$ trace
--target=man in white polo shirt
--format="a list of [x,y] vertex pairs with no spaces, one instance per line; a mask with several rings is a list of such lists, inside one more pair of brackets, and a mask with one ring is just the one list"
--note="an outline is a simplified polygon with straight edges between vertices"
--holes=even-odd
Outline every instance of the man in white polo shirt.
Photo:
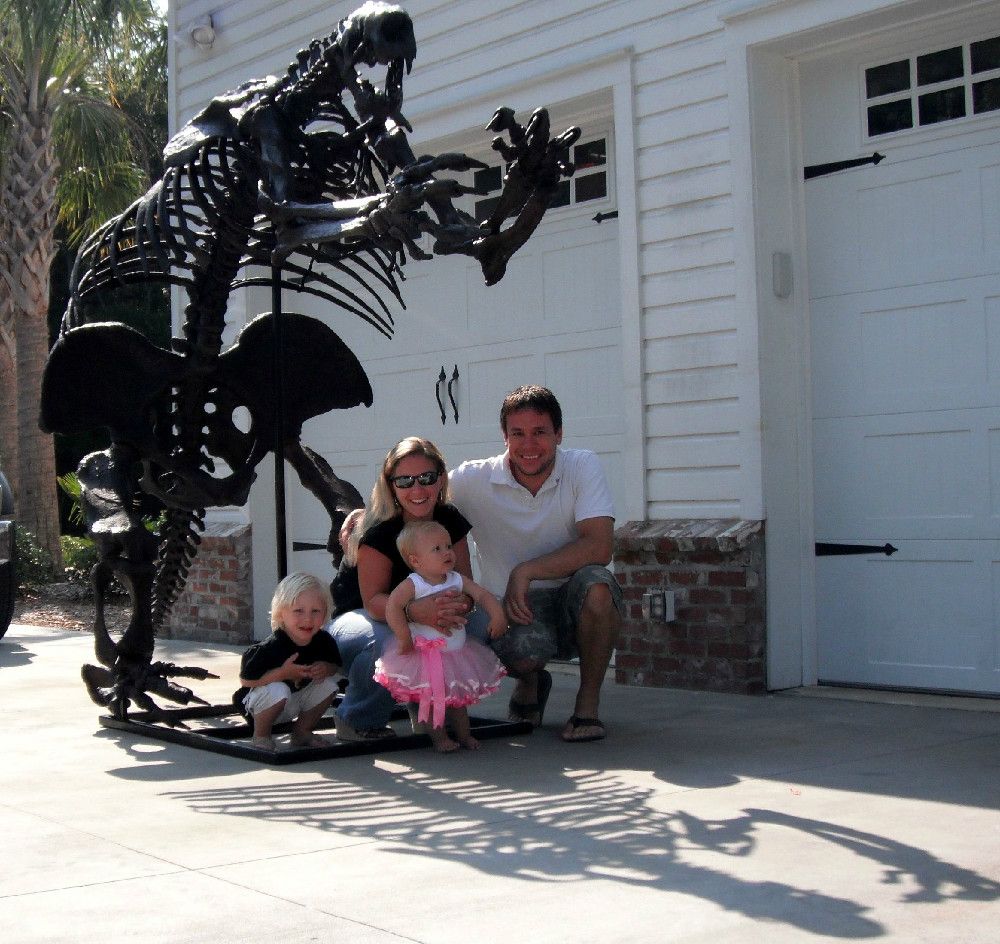
[[614,516],[610,492],[598,457],[590,450],[562,449],[562,413],[556,397],[545,387],[523,386],[508,394],[502,405],[499,419],[507,451],[491,458],[465,462],[450,473],[450,498],[471,524],[481,567],[481,583],[502,600],[511,626],[508,633],[490,643],[518,684],[509,704],[509,718],[541,724],[552,678],[544,667],[551,658],[580,655],[580,684],[573,713],[560,734],[565,741],[601,740],[606,734],[598,715],[600,691],[621,623],[622,592],[607,566],[612,557]]

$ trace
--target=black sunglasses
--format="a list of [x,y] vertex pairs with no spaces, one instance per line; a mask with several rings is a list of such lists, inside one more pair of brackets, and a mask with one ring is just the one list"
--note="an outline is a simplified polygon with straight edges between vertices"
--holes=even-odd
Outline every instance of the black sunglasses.
[[429,486],[435,484],[438,480],[441,474],[439,470],[431,470],[415,476],[413,475],[402,475],[391,477],[389,480],[394,486],[400,489],[408,489],[412,487],[416,484],[423,486]]

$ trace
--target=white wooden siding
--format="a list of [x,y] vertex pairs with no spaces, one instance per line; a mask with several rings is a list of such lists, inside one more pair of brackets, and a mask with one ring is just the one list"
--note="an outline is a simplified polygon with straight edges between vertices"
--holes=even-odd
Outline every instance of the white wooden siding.
[[[737,314],[734,266],[732,185],[724,30],[719,14],[729,3],[676,0],[521,0],[465,0],[461,2],[403,1],[415,24],[419,51],[413,72],[405,81],[405,112],[420,139],[420,117],[476,98],[502,105],[496,91],[631,48],[635,113],[641,354],[643,416],[635,419],[645,430],[647,518],[753,516],[762,509],[758,450],[759,403],[745,401],[758,365],[740,363],[741,332],[756,332],[755,318]],[[215,95],[251,77],[283,72],[296,50],[312,37],[324,35],[359,3],[292,0],[275,4],[268,0],[176,0],[172,14],[177,36],[172,114],[176,127]],[[187,22],[211,11],[219,36],[213,50],[198,51],[185,42]]]

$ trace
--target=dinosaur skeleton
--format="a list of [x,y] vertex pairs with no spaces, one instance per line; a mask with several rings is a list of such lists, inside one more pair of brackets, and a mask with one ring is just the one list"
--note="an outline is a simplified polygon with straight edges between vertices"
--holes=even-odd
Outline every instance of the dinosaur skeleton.
[[[111,435],[111,449],[85,457],[80,468],[84,510],[101,557],[93,572],[97,666],[84,666],[83,677],[92,698],[123,719],[132,701],[169,724],[149,694],[180,703],[202,701],[171,678],[205,678],[204,670],[151,662],[155,635],[181,590],[198,545],[206,507],[245,503],[260,460],[274,447],[276,371],[273,362],[274,315],[266,313],[246,324],[230,348],[222,349],[228,301],[233,290],[256,285],[317,296],[392,337],[393,319],[386,296],[403,305],[398,285],[405,258],[431,258],[416,242],[425,232],[432,236],[433,254],[463,253],[479,260],[488,285],[503,277],[507,262],[537,226],[561,177],[573,173],[567,152],[580,133],[575,127],[551,139],[547,113],[539,108],[522,128],[509,108],[500,108],[487,126],[509,167],[498,210],[480,225],[453,202],[474,189],[437,174],[487,166],[460,153],[415,157],[404,132],[412,130],[401,112],[403,78],[417,53],[411,20],[401,8],[370,1],[300,52],[285,76],[252,80],[216,98],[171,139],[164,151],[165,174],[142,198],[103,226],[81,247],[72,278],[71,298],[43,377],[42,428],[66,433],[106,426]],[[362,504],[360,493],[299,439],[304,421],[332,410],[372,404],[372,390],[359,360],[330,328],[312,317],[282,313],[283,355],[301,368],[283,382],[283,455],[332,516],[329,550],[338,559],[337,530],[347,511]],[[124,324],[101,322],[91,315],[108,291],[137,282],[179,285],[188,295],[181,334],[166,351]],[[103,598],[112,573],[124,582],[132,601],[131,623],[116,643],[103,625]],[[135,508],[140,490],[159,498],[168,509],[158,544],[145,530]],[[379,89],[359,69],[385,66],[384,85]]]

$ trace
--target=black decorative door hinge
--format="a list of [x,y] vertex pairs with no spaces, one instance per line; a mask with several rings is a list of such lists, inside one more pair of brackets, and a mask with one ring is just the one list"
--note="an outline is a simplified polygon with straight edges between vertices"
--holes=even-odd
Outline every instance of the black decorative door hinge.
[[877,165],[886,157],[876,151],[869,157],[860,158],[828,163],[806,166],[804,170],[804,179],[807,180],[844,170],[869,164]]
[[443,365],[442,366],[435,385],[435,395],[440,413],[441,422],[444,426],[447,418],[442,397],[442,392],[447,381],[447,377]]
[[460,376],[458,368],[456,363],[452,376],[447,384],[447,394],[453,411],[455,424],[459,423],[459,413],[454,394],[453,386],[458,382]]
[[817,542],[815,546],[815,556],[835,556],[880,553],[890,556],[899,549],[887,542],[883,546],[869,545],[859,545],[835,543]]

